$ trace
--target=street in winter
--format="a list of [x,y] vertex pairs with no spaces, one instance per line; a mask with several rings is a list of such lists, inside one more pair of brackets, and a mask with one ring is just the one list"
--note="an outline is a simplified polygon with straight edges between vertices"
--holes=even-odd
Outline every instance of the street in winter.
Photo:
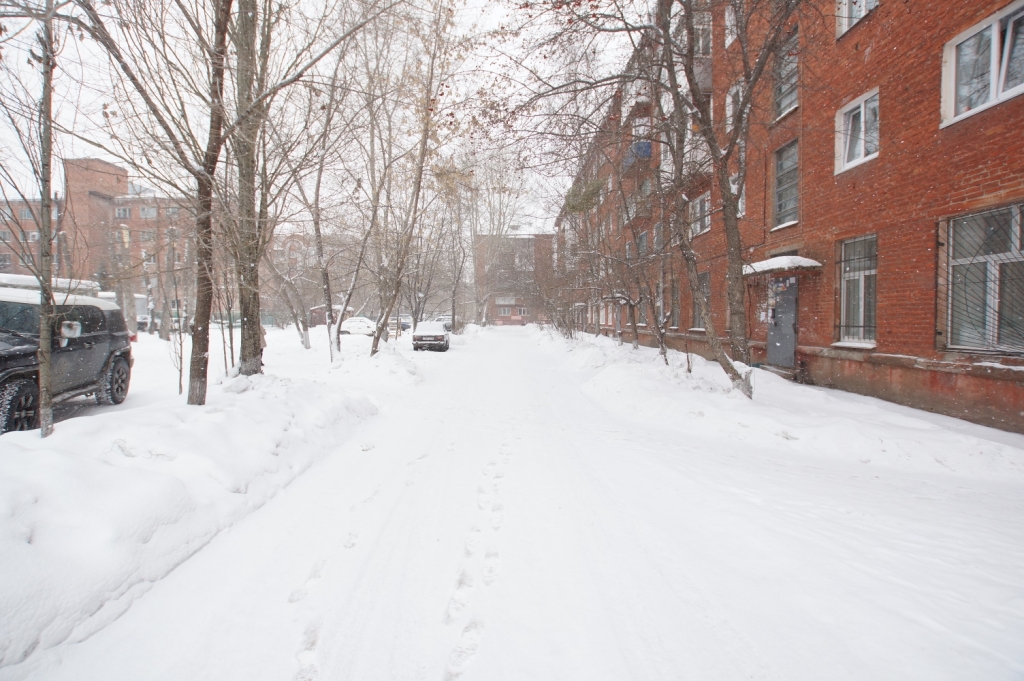
[[1024,681],[1024,0],[324,0],[0,0],[0,681]]
[[143,336],[137,346],[135,386],[121,408],[101,408],[64,422],[44,441],[31,431],[2,436],[3,547],[0,577],[4,679],[680,679],[1014,679],[1023,673],[1024,437],[837,391],[795,385],[767,372],[756,371],[753,402],[731,389],[719,369],[697,358],[690,374],[680,352],[665,366],[655,351],[590,337],[568,342],[546,329],[469,327],[446,353],[414,353],[407,337],[370,359],[365,337],[346,337],[340,358],[325,366],[326,337],[306,352],[291,331],[269,331],[265,375],[217,380],[205,408],[186,407],[178,399],[164,342]]

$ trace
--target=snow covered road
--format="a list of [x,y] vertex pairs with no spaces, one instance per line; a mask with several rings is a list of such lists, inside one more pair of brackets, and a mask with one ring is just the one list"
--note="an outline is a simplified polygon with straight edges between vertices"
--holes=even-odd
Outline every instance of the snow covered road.
[[[449,353],[414,353],[402,345],[389,366],[400,375],[369,390],[380,412],[258,510],[223,532],[139,598],[124,615],[83,642],[62,644],[0,671],[0,679],[133,680],[443,680],[808,679],[1021,679],[1024,673],[1024,438],[853,396],[794,386],[766,377],[754,404],[718,388],[713,380],[681,376],[660,366],[652,351],[566,344],[532,329],[489,329],[457,339]],[[272,335],[267,372],[346,387],[364,369],[323,371],[324,359],[297,349],[279,350]]]

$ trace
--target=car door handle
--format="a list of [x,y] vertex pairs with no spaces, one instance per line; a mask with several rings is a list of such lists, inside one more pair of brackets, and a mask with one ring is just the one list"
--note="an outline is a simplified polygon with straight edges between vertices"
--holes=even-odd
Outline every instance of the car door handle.
[[86,342],[83,344],[85,348],[91,348],[95,346],[97,344],[94,342]]

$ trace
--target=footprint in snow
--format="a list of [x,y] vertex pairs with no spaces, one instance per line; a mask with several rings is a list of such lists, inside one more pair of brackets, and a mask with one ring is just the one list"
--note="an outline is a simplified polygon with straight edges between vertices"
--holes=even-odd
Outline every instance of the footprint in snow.
[[459,641],[450,653],[444,676],[445,681],[450,681],[459,677],[468,667],[479,647],[483,631],[483,624],[475,620],[467,625],[463,631]]
[[319,675],[316,667],[314,663],[316,658],[315,651],[318,643],[319,635],[319,625],[312,625],[304,632],[302,647],[296,657],[300,665],[300,668],[295,677],[295,681],[316,681]]
[[490,585],[496,577],[500,566],[500,557],[498,551],[488,551],[484,559],[482,578],[485,584]]
[[473,587],[473,578],[469,573],[464,570],[460,574],[457,581],[456,587],[450,598],[445,615],[445,623],[451,624],[468,605],[470,593]]
[[320,561],[312,566],[308,577],[302,586],[292,591],[288,598],[289,603],[295,603],[304,599],[308,594],[308,587],[319,581],[323,568],[324,562]]
[[349,534],[344,544],[344,548],[349,549],[355,547],[357,543],[359,536],[359,532],[355,531],[349,532]]
[[481,545],[481,532],[479,528],[474,527],[467,538],[465,544],[465,555],[469,557],[475,554],[479,549]]

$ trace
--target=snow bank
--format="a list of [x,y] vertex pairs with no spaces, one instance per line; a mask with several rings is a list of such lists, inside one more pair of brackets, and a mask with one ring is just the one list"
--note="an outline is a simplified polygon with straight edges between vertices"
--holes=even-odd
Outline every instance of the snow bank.
[[[19,662],[36,650],[85,639],[122,614],[137,597],[221,531],[263,504],[342,439],[358,420],[376,413],[374,404],[318,382],[262,376],[232,378],[211,386],[206,407],[186,407],[181,399],[157,400],[134,409],[111,410],[61,422],[52,437],[42,441],[35,432],[0,435],[0,626],[0,667]],[[398,363],[386,351],[380,361]]]
[[738,453],[794,455],[815,459],[829,457],[857,464],[924,472],[947,473],[1024,481],[1024,436],[1009,433],[847,392],[795,384],[766,371],[755,369],[753,401],[731,388],[729,380],[717,364],[691,354],[692,373],[686,373],[686,354],[669,350],[667,367],[655,348],[621,346],[612,338],[584,335],[569,342],[546,328],[533,331],[537,342],[563,345],[567,353],[566,368],[591,373],[581,387],[586,396],[613,412],[653,425],[670,421],[687,421],[689,445],[720,450],[722,432],[727,432]]

